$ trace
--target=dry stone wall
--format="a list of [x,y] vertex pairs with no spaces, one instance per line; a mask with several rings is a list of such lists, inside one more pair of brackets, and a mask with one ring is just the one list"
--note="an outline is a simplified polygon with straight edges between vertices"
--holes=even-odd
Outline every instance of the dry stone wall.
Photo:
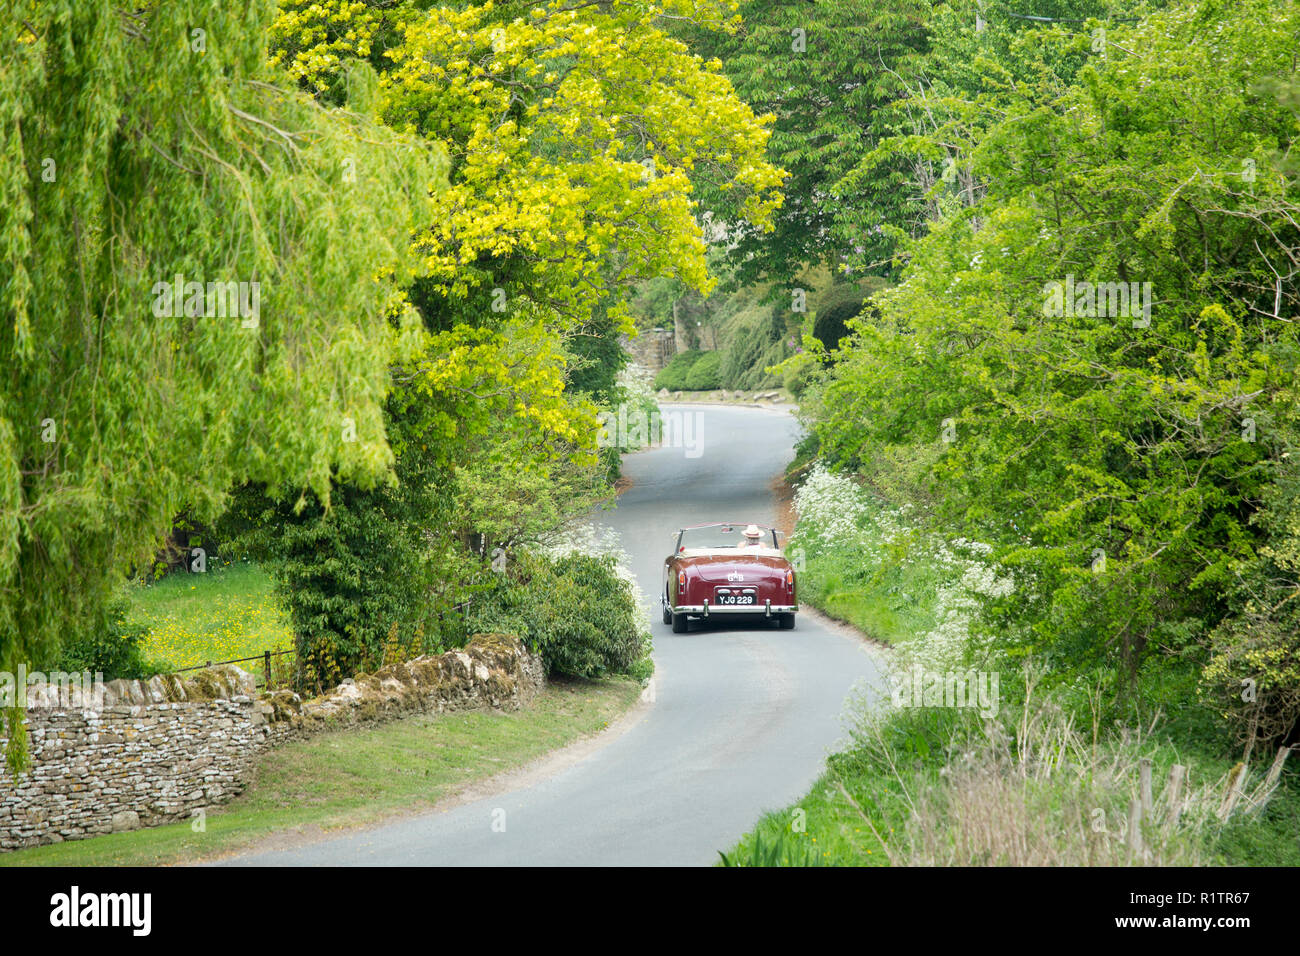
[[673,331],[663,329],[649,329],[641,332],[634,337],[624,335],[620,339],[622,346],[632,357],[633,362],[655,373],[663,369],[678,351]]
[[252,676],[235,667],[213,668],[186,679],[170,674],[145,681],[113,681],[103,686],[102,700],[87,690],[47,687],[29,697],[27,715],[31,762],[29,772],[15,778],[0,769],[0,851],[189,819],[196,811],[226,803],[245,788],[256,757],[264,748],[324,731],[410,715],[482,708],[513,709],[524,705],[545,686],[543,661],[511,636],[479,634],[463,649],[391,665],[371,674],[349,679],[324,696],[306,700],[289,691],[257,692]]

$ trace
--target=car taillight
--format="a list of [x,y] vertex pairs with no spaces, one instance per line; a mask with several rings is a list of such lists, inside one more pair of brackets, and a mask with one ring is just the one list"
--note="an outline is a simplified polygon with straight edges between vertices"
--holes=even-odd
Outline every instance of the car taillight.
[[678,575],[678,583],[679,589],[684,588],[686,581],[686,577],[684,571],[679,570]]
[[794,575],[792,570],[788,570],[786,575],[786,579],[787,587],[789,588],[793,587]]

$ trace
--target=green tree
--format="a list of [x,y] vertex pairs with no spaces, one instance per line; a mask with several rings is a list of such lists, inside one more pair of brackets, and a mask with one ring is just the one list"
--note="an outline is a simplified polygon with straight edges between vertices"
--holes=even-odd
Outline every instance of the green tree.
[[[1229,9],[1213,2],[1185,3],[1109,31],[1105,55],[1092,53],[1089,33],[1044,32],[1044,60],[1086,56],[1073,83],[1048,82],[1003,93],[999,112],[970,144],[969,170],[982,187],[973,204],[950,208],[915,245],[899,286],[873,297],[879,315],[852,321],[856,334],[806,406],[825,454],[843,465],[869,471],[890,466],[899,448],[937,495],[944,521],[1002,545],[1002,559],[1022,570],[1023,590],[1000,611],[1006,646],[1071,667],[1114,664],[1126,688],[1153,655],[1202,654],[1213,627],[1243,601],[1240,578],[1270,534],[1268,523],[1253,521],[1295,437],[1285,415],[1265,415],[1293,395],[1298,232],[1297,185],[1278,164],[1296,140],[1297,114],[1274,90],[1292,75],[1298,9],[1255,0]],[[1135,296],[1133,309],[1118,309],[1118,283]],[[1092,294],[1103,283],[1111,288],[1102,304]]]
[[[972,152],[990,128],[1027,97],[1060,96],[1090,57],[1105,56],[1113,37],[1106,32],[1139,12],[1162,5],[1161,0],[1041,0],[1028,15],[1017,0],[944,0],[924,13],[925,44],[897,55],[888,68],[887,100],[872,112],[873,137],[853,157],[832,187],[845,226],[840,230],[852,246],[846,257],[854,270],[881,273],[882,259],[898,253],[926,231],[929,223],[980,201],[985,185],[971,166]],[[1082,42],[1061,42],[1071,36]],[[865,243],[854,236],[870,236]]]
[[[718,28],[735,6],[727,0],[660,0],[656,2],[526,3],[383,4],[382,9],[339,0],[310,4],[290,3],[270,35],[273,60],[286,63],[311,89],[328,90],[339,84],[350,57],[373,57],[376,38],[382,38],[388,64],[381,72],[385,120],[395,128],[447,143],[452,157],[452,184],[418,242],[434,281],[450,298],[463,302],[476,290],[502,289],[510,299],[527,298],[579,323],[591,317],[593,306],[644,278],[675,274],[697,289],[709,286],[701,219],[710,210],[691,197],[693,179],[715,184],[718,208],[765,229],[778,204],[780,175],[762,156],[769,133],[735,92],[716,61],[706,63],[663,29],[670,20]],[[610,314],[623,317],[621,297],[613,298]]]
[[870,4],[847,0],[789,3],[776,0],[751,0],[740,5],[741,24],[733,32],[686,30],[681,32],[700,54],[720,59],[739,96],[759,113],[774,117],[768,156],[788,174],[782,186],[785,199],[770,235],[743,222],[727,223],[728,241],[743,284],[766,278],[778,284],[793,280],[805,266],[823,263],[838,268],[847,254],[887,272],[894,241],[879,224],[901,220],[906,166],[901,160],[879,164],[870,180],[862,180],[853,194],[840,193],[839,181],[856,167],[862,155],[895,131],[889,105],[906,92],[900,71],[908,58],[926,48],[925,20],[933,0],[892,0]]
[[[325,501],[335,480],[378,482],[392,465],[382,412],[391,363],[418,352],[419,322],[399,292],[419,266],[409,253],[409,230],[430,217],[429,191],[445,179],[445,159],[431,144],[384,128],[360,114],[327,109],[282,85],[265,63],[265,33],[275,13],[268,0],[188,0],[140,6],[101,0],[19,3],[15,16],[0,17],[0,45],[7,63],[0,76],[0,347],[6,367],[0,395],[0,666],[52,658],[64,635],[76,635],[131,563],[144,563],[183,505],[212,518],[235,483],[256,480],[274,488],[308,486]],[[226,299],[216,282],[246,283]]]

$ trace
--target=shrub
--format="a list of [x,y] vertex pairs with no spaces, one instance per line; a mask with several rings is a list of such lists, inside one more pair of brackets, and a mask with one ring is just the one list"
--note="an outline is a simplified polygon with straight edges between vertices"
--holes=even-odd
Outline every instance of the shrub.
[[686,390],[699,391],[710,390],[720,388],[722,383],[720,373],[721,355],[717,352],[708,352],[702,354],[700,358],[691,366],[685,377],[685,386]]
[[104,680],[139,678],[146,676],[148,670],[142,658],[140,643],[147,631],[145,625],[127,622],[126,616],[131,604],[125,596],[119,596],[106,606],[101,616],[82,631],[62,644],[56,669],[68,672],[81,672],[102,673]]
[[800,351],[783,362],[780,369],[784,386],[796,400],[801,398],[811,383],[815,374],[820,370],[821,363],[817,357],[807,352]]
[[613,556],[572,554],[557,558],[525,553],[509,563],[507,572],[471,604],[466,623],[467,633],[492,632],[515,634],[542,655],[548,674],[591,679],[615,672],[640,677],[650,650],[649,639],[631,583],[619,575]]
[[842,340],[849,334],[848,321],[864,313],[866,299],[885,284],[874,277],[855,284],[833,284],[819,296],[812,324],[812,333],[825,347],[828,351],[837,348]]
[[[1300,724],[1300,610],[1293,599],[1300,590],[1300,468],[1289,454],[1281,454],[1273,470],[1274,482],[1262,495],[1262,508],[1252,520],[1268,534],[1268,542],[1238,574],[1240,609],[1218,625],[1211,635],[1211,658],[1202,675],[1203,693],[1235,724],[1248,754],[1258,741],[1265,744],[1288,740]],[[1294,412],[1270,416],[1261,424],[1293,450],[1300,441],[1300,423]]]
[[686,376],[694,364],[705,354],[695,348],[676,354],[664,369],[659,372],[654,381],[654,387],[677,391],[686,389]]
[[611,486],[615,484],[622,475],[622,457],[623,451],[616,445],[611,444],[598,449],[599,466],[600,472],[607,484]]
[[317,691],[353,674],[380,665],[389,655],[389,645],[398,645],[407,656],[442,648],[438,608],[430,593],[433,570],[424,557],[423,542],[411,514],[417,502],[388,487],[365,490],[342,484],[335,489],[329,513],[309,494],[301,511],[295,513],[293,499],[273,502],[261,495],[259,489],[247,489],[238,507],[253,516],[252,529],[239,541],[268,566],[289,612],[303,676],[303,689]]

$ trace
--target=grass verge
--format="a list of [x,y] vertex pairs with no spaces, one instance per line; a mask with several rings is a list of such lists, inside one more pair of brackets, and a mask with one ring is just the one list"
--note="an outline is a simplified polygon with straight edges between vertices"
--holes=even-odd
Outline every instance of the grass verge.
[[[1033,705],[1023,702],[1002,720],[982,725],[955,712],[930,709],[895,710],[859,718],[852,748],[829,758],[827,770],[801,802],[765,816],[721,861],[727,865],[774,866],[967,866],[1300,865],[1300,773],[1290,764],[1269,799],[1256,811],[1250,806],[1269,789],[1267,760],[1249,775],[1239,807],[1226,823],[1217,817],[1234,763],[1181,750],[1168,739],[1142,735],[1140,728],[1127,735],[1107,734],[1094,741],[1049,700]],[[1145,757],[1153,767],[1152,806],[1143,817],[1136,846],[1128,839],[1131,805],[1141,802],[1140,763]],[[1178,787],[1169,785],[1174,764],[1187,768]]]
[[936,571],[902,555],[868,566],[856,555],[839,552],[808,555],[799,583],[799,599],[836,620],[849,624],[867,636],[887,644],[894,644],[931,630],[937,622],[933,608]]
[[416,716],[362,730],[333,732],[271,750],[261,757],[247,791],[224,808],[207,815],[205,832],[196,833],[188,822],[0,854],[0,866],[154,865],[193,862],[253,847],[271,838],[290,839],[376,822],[392,815],[429,808],[474,783],[527,764],[582,737],[599,731],[636,703],[642,688],[632,680],[554,682],[527,708],[513,712],[474,712],[437,716]]

